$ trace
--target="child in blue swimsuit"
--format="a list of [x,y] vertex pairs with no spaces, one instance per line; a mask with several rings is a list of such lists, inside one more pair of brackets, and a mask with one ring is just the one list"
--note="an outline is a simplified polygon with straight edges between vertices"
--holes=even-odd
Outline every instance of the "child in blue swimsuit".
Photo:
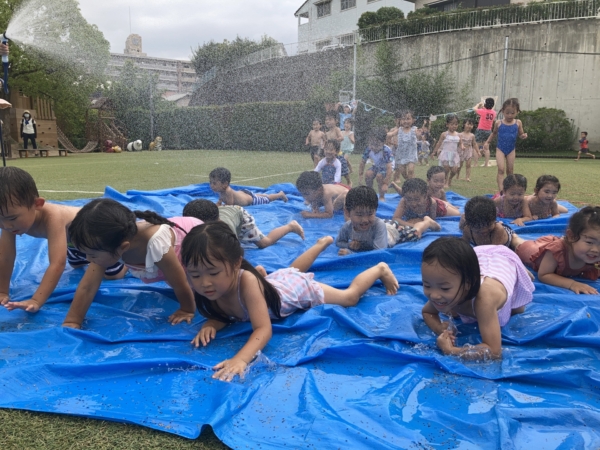
[[497,136],[497,149],[496,153],[497,167],[497,178],[498,192],[502,191],[503,182],[505,175],[505,168],[507,175],[514,174],[515,148],[517,136],[523,139],[527,138],[527,134],[523,130],[522,122],[515,117],[520,111],[519,102],[517,98],[510,98],[504,102],[501,111],[504,119],[496,121],[493,131],[484,144],[484,149],[489,148],[489,144],[493,138]]

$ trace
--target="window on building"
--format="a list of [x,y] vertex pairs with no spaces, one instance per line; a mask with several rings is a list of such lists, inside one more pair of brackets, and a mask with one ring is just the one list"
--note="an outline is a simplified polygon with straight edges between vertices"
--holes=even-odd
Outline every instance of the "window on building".
[[356,7],[356,0],[341,0],[341,10],[343,11],[351,8]]
[[330,15],[331,13],[331,1],[327,1],[316,4],[317,10],[317,17],[319,18]]
[[458,9],[458,4],[454,2],[451,3],[443,5],[443,11],[448,12]]
[[372,3],[380,0],[367,0],[367,3]]
[[310,13],[307,12],[299,14],[299,24],[302,25],[303,25],[309,22],[309,14]]

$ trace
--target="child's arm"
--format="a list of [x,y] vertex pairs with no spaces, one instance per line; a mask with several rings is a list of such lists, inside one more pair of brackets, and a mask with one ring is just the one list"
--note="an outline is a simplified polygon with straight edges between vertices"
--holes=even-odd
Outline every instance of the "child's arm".
[[10,300],[9,292],[10,288],[10,281],[14,267],[14,264],[16,256],[15,236],[7,231],[1,231],[0,238],[0,305],[6,305]]
[[447,133],[445,132],[443,132],[440,136],[440,138],[434,147],[433,156],[438,156],[438,155],[441,145],[445,139]]
[[349,226],[346,222],[342,227],[339,232],[335,242],[336,246],[340,248],[338,252],[338,256],[344,256],[353,253],[350,249],[351,235],[351,223]]
[[224,203],[223,197],[224,193],[219,193],[219,197],[217,202],[216,203],[217,206],[221,206],[225,204]]
[[213,319],[208,319],[203,325],[200,330],[195,337],[191,342],[196,348],[199,347],[200,343],[204,346],[207,346],[211,340],[215,339],[216,333],[227,326],[227,324],[223,322]]
[[362,158],[359,165],[359,185],[363,184],[364,176],[364,171],[366,163],[366,161],[363,156],[363,160]]
[[519,138],[524,139],[525,139],[528,137],[527,133],[525,133],[523,129],[522,123],[521,121],[517,119],[518,128],[518,132]]
[[333,210],[334,212],[332,196],[330,195],[324,195],[322,202],[323,202],[324,210],[325,211],[321,212],[316,204],[313,204],[312,206],[313,212],[305,211],[301,213],[304,218],[312,218],[325,219],[333,217]]
[[305,145],[307,145],[307,146],[311,145],[311,141],[310,138],[312,133],[312,129],[307,136],[306,140],[305,141]]
[[399,203],[394,213],[392,220],[396,221],[398,223],[403,226],[410,226],[414,225],[410,223],[403,220],[402,217],[404,217],[406,208],[406,204],[404,198],[402,198]]
[[80,329],[86,314],[99,288],[103,278],[105,269],[94,263],[90,263],[76,290],[74,297],[68,312],[62,325],[68,327]]
[[551,208],[551,214],[552,218],[555,218],[560,217],[559,206],[557,202],[555,201],[553,201]]
[[344,136],[343,136],[340,128],[338,127],[337,126],[335,131],[336,135],[336,139],[338,142],[342,142],[344,140]]
[[163,272],[166,282],[171,286],[180,305],[179,309],[169,316],[168,321],[174,325],[186,321],[189,325],[194,316],[196,309],[193,293],[189,284],[183,268],[172,246],[167,253],[163,256],[161,260],[155,263],[158,268]]
[[533,221],[534,220],[529,204],[529,198],[530,197],[526,196],[523,201],[522,216],[521,218],[517,218],[516,220],[512,222],[519,226],[524,226],[524,223],[529,221]]
[[448,329],[448,322],[442,322],[440,319],[438,310],[428,301],[422,309],[422,316],[427,326],[438,336]]
[[499,126],[501,122],[501,120],[496,120],[494,124],[492,132],[484,144],[484,148],[489,148],[489,145],[492,140],[497,136]]
[[538,275],[538,279],[543,283],[567,289],[579,294],[581,293],[586,294],[598,294],[598,291],[594,288],[586,284],[578,282],[572,279],[554,273],[558,265],[551,252],[550,251],[546,251],[539,266]]
[[241,348],[233,358],[221,362],[212,368],[217,371],[212,377],[224,381],[231,381],[236,374],[243,378],[247,365],[255,358],[256,354],[264,348],[272,337],[272,326],[266,301],[257,278],[249,272],[245,271],[242,275],[240,290],[246,305],[253,331],[245,345]]
[[393,170],[392,167],[392,163],[391,161],[386,164],[386,175],[382,183],[386,185],[386,189],[383,191],[387,191],[387,185],[388,187],[392,178],[392,174]]
[[355,137],[354,132],[350,132],[349,134],[349,138],[352,144],[355,144]]
[[9,302],[6,306],[8,310],[21,309],[31,313],[37,312],[45,303],[56,287],[60,278],[64,271],[66,263],[66,256],[67,240],[64,225],[58,221],[53,222],[55,223],[50,223],[47,230],[49,266],[46,270],[39,286],[31,298],[20,302]]
[[224,205],[228,205],[230,206],[235,205],[235,193],[233,189],[231,187],[227,187],[226,191],[223,194],[220,198],[222,201]]

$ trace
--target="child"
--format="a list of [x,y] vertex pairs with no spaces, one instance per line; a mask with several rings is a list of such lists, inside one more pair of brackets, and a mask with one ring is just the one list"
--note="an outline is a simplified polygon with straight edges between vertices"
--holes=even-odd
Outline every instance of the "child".
[[[327,184],[323,184],[320,173],[312,171],[306,171],[299,176],[296,182],[296,186],[298,190],[303,197],[311,206],[312,211],[302,211],[301,215],[305,218],[329,218],[333,217],[334,211],[343,211],[345,196],[349,189],[343,185]],[[324,207],[324,212],[320,211],[320,207]]]
[[418,178],[414,178],[405,181],[402,187],[403,196],[394,213],[392,220],[397,222],[401,225],[408,226],[412,226],[428,217],[434,220],[438,217],[449,216],[456,216],[460,215],[458,209],[450,205],[439,199],[429,196],[427,184],[425,181]]
[[343,137],[340,128],[337,127],[336,116],[336,112],[331,111],[327,113],[326,112],[325,123],[327,130],[325,133],[326,137],[326,140],[335,140],[339,142],[343,142]]
[[279,319],[290,315],[294,312],[325,304],[335,304],[346,307],[355,306],[363,294],[379,279],[383,283],[387,293],[391,295],[397,293],[398,283],[387,264],[381,263],[359,274],[347,289],[341,290],[314,281],[312,273],[305,273],[320,253],[334,241],[330,236],[322,238],[315,245],[293,262],[290,268],[280,269],[266,276],[263,268],[255,268],[244,259],[244,251],[235,235],[225,223],[215,222],[196,227],[185,237],[182,247],[182,261],[186,268],[193,289],[198,310],[207,320],[191,343],[196,347],[207,345],[216,337],[216,333],[235,321],[250,321],[253,329],[248,341],[232,358],[221,362],[212,368],[216,371],[212,378],[230,382],[236,374],[242,377],[247,366],[268,343],[272,335],[271,319]]
[[269,204],[271,201],[280,200],[287,202],[287,197],[283,191],[276,194],[257,194],[245,189],[239,191],[235,191],[230,187],[231,175],[229,170],[222,167],[218,167],[209,173],[210,188],[219,195],[217,205],[234,205],[245,206]]
[[436,165],[430,167],[426,173],[428,186],[428,195],[435,198],[445,201],[447,200],[444,188],[445,182],[445,169],[441,166]]
[[406,180],[414,177],[414,166],[418,159],[417,140],[421,138],[421,132],[414,126],[414,118],[411,111],[398,111],[396,117],[399,125],[397,131],[397,145],[394,157],[395,161],[394,183],[398,180],[401,175]]
[[293,220],[286,225],[273,229],[266,237],[256,225],[255,218],[240,206],[223,206],[219,207],[214,203],[208,200],[202,199],[197,199],[189,202],[184,208],[182,214],[185,217],[194,217],[205,223],[219,221],[226,223],[236,235],[241,243],[254,243],[260,250],[274,244],[286,235],[290,233],[295,233],[304,239],[304,231],[297,221]]
[[341,228],[336,240],[336,245],[341,248],[337,254],[341,256],[350,254],[356,251],[363,251],[394,247],[396,244],[418,240],[427,229],[438,231],[442,228],[432,219],[428,217],[412,226],[404,226],[390,220],[383,220],[375,216],[378,204],[377,194],[373,189],[366,186],[360,186],[352,189],[346,194],[345,205],[345,214],[349,219]]
[[340,145],[338,141],[334,140],[328,140],[325,144],[324,150],[325,158],[320,161],[315,168],[314,171],[321,174],[323,184],[339,184],[341,181],[342,165],[337,156],[339,151]]
[[439,155],[439,163],[444,167],[445,177],[445,187],[450,187],[452,178],[456,175],[460,162],[460,153],[464,150],[462,144],[459,134],[457,132],[458,124],[459,124],[457,116],[453,114],[446,115],[446,126],[448,131],[443,132],[434,150],[435,157]]
[[571,279],[577,277],[596,281],[600,274],[597,264],[600,260],[600,206],[587,206],[574,214],[570,219],[566,234],[562,239],[555,236],[544,236],[534,241],[525,241],[515,249],[522,262],[538,272],[539,282],[568,289],[578,294],[598,294],[597,289]]
[[[486,98],[485,102],[481,102],[474,106],[474,110],[479,117],[479,121],[477,126],[477,130],[475,135],[478,149],[483,151],[485,158],[484,167],[488,167],[490,156],[489,147],[485,148],[484,144],[491,135],[493,126],[496,118],[497,113],[494,109],[495,102],[493,98]],[[480,153],[477,151],[477,158],[475,162],[475,166],[477,164]]]
[[[514,252],[502,246],[481,246],[473,248],[462,239],[450,237],[442,237],[431,243],[424,251],[421,268],[422,272],[423,292],[428,301],[422,309],[423,320],[437,336],[437,345],[444,354],[479,360],[489,357],[496,359],[502,358],[502,344],[501,328],[507,324],[512,315],[524,312],[525,306],[531,302],[535,288],[528,272]],[[474,346],[456,347],[456,334],[447,322],[441,322],[439,313],[452,317],[459,315],[463,323],[477,322],[483,343]]]
[[364,171],[367,160],[371,160],[373,164],[365,174],[365,182],[367,186],[373,187],[373,179],[377,180],[379,191],[379,201],[385,201],[385,193],[387,192],[393,168],[393,157],[391,149],[385,145],[387,134],[385,130],[380,128],[371,131],[368,140],[368,145],[364,152],[359,168],[359,183],[362,184]]
[[[47,203],[39,195],[35,182],[29,173],[17,167],[1,167],[0,172],[0,226],[1,230],[0,241],[0,304],[10,310],[21,309],[31,313],[37,312],[45,303],[56,287],[68,261],[73,266],[81,266],[89,263],[84,255],[74,254],[75,249],[69,249],[68,227],[76,215],[80,208]],[[10,282],[16,257],[16,236],[27,235],[37,238],[47,239],[49,264],[38,287],[32,297],[23,301],[11,302],[9,294]],[[122,263],[117,263],[102,272],[108,278],[123,278],[125,271]]]
[[523,216],[520,223],[524,223],[529,221],[543,219],[551,217],[555,218],[560,216],[560,214],[568,212],[567,208],[556,203],[556,197],[561,187],[559,180],[555,176],[549,175],[543,175],[538,178],[534,190],[534,194],[526,197],[523,207]]
[[129,269],[131,274],[145,283],[165,281],[172,287],[180,306],[168,319],[173,325],[185,321],[190,324],[195,312],[194,297],[179,259],[180,248],[184,235],[203,222],[191,217],[177,217],[166,219],[151,211],[132,211],[114,200],[102,198],[94,200],[87,204],[79,211],[69,227],[69,233],[75,246],[86,255],[90,263],[75,293],[71,306],[63,323],[65,327],[80,328],[87,312],[100,286],[105,268],[122,261]]
[[25,110],[22,116],[22,119],[20,127],[20,134],[23,140],[23,145],[25,150],[29,149],[28,148],[28,141],[30,140],[32,144],[32,149],[37,149],[36,139],[37,135],[37,125],[34,119],[33,119],[29,110]]
[[462,231],[462,238],[467,242],[474,247],[485,245],[503,245],[508,248],[513,249],[523,241],[517,236],[509,226],[502,222],[496,220],[496,207],[494,201],[487,197],[482,196],[478,196],[470,199],[465,206],[464,213],[458,226]]
[[493,132],[487,139],[483,147],[489,151],[489,144],[494,137],[497,136],[497,148],[496,152],[497,168],[497,181],[498,191],[502,191],[502,183],[505,173],[505,168],[508,175],[513,174],[515,157],[515,147],[517,138],[526,139],[527,135],[523,130],[522,122],[515,118],[520,111],[520,106],[517,98],[510,98],[504,102],[501,111],[503,114],[503,120],[496,120]]
[[578,153],[578,155],[575,161],[579,161],[580,157],[582,153],[595,159],[595,155],[591,154],[593,153],[588,153],[588,142],[587,138],[588,134],[586,131],[582,131],[584,132],[581,132],[581,138],[579,141],[580,145],[580,149]]
[[353,131],[354,119],[349,118],[344,121],[344,128],[342,131],[342,135],[344,138],[340,145],[341,151],[346,162],[348,166],[348,171],[350,175],[353,171],[349,156],[353,152],[355,143],[355,136]]
[[314,119],[313,122],[312,129],[309,133],[306,139],[305,145],[309,146],[310,155],[315,167],[318,163],[322,156],[322,152],[323,144],[326,138],[325,133],[321,131],[322,125],[320,119]]
[[475,123],[470,119],[465,119],[463,123],[463,132],[459,134],[462,144],[463,150],[460,154],[460,165],[457,172],[456,179],[458,180],[460,176],[460,172],[464,164],[466,164],[466,181],[470,182],[471,167],[473,158],[477,158],[478,150],[476,145],[475,136],[472,132]]
[[342,108],[343,108],[343,112],[339,112],[339,120],[340,128],[342,132],[346,130],[346,121],[352,119],[352,109],[350,105],[348,104],[344,104]]
[[425,134],[422,132],[420,139],[417,142],[418,157],[419,165],[424,165],[429,166],[430,145]]
[[496,206],[496,215],[500,218],[514,218],[515,220],[511,222],[519,226],[524,226],[523,215],[525,200],[525,193],[527,189],[527,180],[523,175],[517,174],[513,174],[507,176],[503,181],[503,189],[501,195],[493,199]]

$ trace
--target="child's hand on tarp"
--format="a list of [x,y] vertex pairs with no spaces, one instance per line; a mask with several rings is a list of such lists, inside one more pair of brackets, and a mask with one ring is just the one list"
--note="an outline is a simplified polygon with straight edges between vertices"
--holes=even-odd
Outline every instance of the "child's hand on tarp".
[[191,322],[194,316],[194,313],[189,313],[189,312],[179,309],[171,315],[169,317],[167,321],[173,325],[175,325],[185,321],[189,324],[191,324]]
[[247,364],[243,359],[236,357],[232,358],[224,361],[214,366],[213,369],[218,371],[212,376],[212,378],[228,382],[232,381],[235,375],[239,375],[243,380]]
[[3,303],[7,310],[11,311],[16,309],[20,309],[30,313],[34,313],[38,312],[41,307],[36,301],[32,299],[28,299],[23,301],[15,302],[8,301],[7,303]]

